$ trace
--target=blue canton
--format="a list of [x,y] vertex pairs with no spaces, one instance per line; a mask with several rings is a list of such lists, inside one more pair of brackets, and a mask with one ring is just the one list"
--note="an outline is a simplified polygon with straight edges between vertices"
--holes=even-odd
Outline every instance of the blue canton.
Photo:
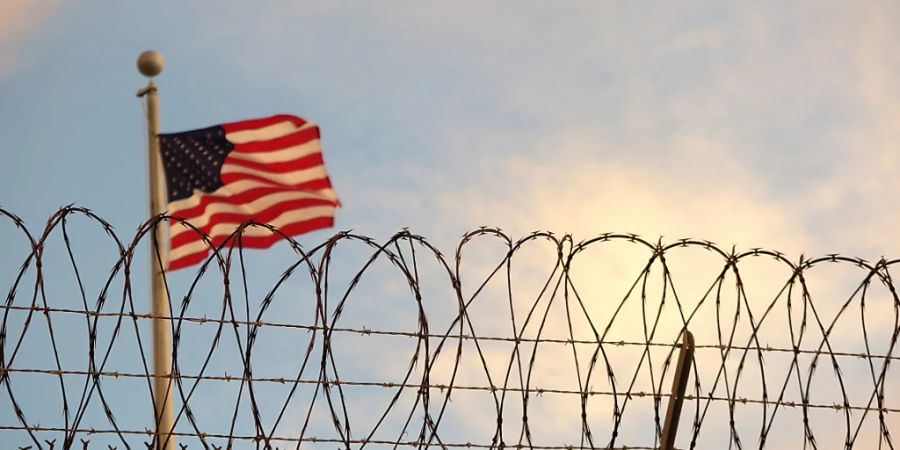
[[185,132],[159,135],[160,147],[167,185],[169,202],[190,197],[195,189],[209,193],[214,191],[223,185],[221,178],[221,169],[227,156],[233,149],[234,145],[226,140],[224,130],[220,125],[208,128]]

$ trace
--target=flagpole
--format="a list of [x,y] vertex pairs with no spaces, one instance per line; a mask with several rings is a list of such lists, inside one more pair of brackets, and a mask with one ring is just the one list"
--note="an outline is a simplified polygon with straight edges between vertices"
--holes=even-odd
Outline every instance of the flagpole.
[[[162,223],[155,227],[151,245],[150,258],[151,296],[152,300],[153,360],[154,377],[153,390],[156,419],[156,438],[158,450],[175,450],[175,438],[171,435],[173,431],[173,416],[170,317],[169,305],[164,277],[164,272],[168,257],[168,246],[164,236]],[[146,97],[148,128],[148,149],[149,171],[150,211],[154,217],[165,212],[167,197],[158,137],[159,131],[159,116],[157,91],[153,78],[162,71],[164,64],[163,56],[157,51],[144,51],[138,58],[137,65],[140,72],[150,79],[148,85],[138,92],[138,97]]]

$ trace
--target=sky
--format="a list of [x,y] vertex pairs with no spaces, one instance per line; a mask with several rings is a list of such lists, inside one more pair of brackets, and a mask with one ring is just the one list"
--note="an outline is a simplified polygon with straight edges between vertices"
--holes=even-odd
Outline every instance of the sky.
[[[134,67],[137,55],[148,48],[163,52],[167,65],[158,79],[162,131],[173,132],[282,112],[300,115],[321,125],[324,157],[342,205],[335,226],[382,239],[407,226],[450,254],[464,232],[483,225],[501,227],[516,238],[537,229],[572,234],[578,241],[604,232],[630,232],[670,242],[685,237],[708,239],[728,248],[773,248],[792,258],[838,253],[873,259],[900,255],[896,230],[900,219],[900,56],[893,43],[900,41],[900,5],[890,2],[557,2],[428,3],[424,2],[154,2],[47,1],[4,0],[0,6],[0,207],[18,215],[36,231],[58,207],[72,203],[94,210],[128,238],[147,217],[145,123],[136,91],[147,83]],[[297,239],[306,246],[322,241],[335,230],[322,230]],[[3,261],[4,283],[21,261]],[[282,246],[262,253],[283,257],[291,252]],[[99,234],[84,237],[85,247],[100,240]],[[257,255],[255,261],[266,269],[267,258]],[[1,243],[13,234],[6,224]]]

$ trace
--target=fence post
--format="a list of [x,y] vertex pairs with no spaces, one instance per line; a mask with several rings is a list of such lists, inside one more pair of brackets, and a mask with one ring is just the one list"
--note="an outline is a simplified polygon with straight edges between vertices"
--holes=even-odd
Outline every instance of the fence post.
[[693,359],[694,349],[694,337],[686,328],[682,335],[682,341],[673,379],[671,395],[668,404],[660,445],[660,450],[673,450],[680,416],[685,393]]

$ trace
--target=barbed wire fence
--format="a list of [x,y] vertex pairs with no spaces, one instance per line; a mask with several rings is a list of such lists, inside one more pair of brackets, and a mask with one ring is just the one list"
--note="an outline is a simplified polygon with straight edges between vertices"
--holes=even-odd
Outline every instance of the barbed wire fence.
[[[183,449],[397,448],[657,449],[681,330],[690,329],[696,336],[696,352],[677,445],[686,448],[893,448],[892,429],[899,427],[900,401],[890,368],[900,328],[900,303],[890,271],[900,259],[870,261],[837,255],[792,260],[779,252],[761,249],[738,252],[701,240],[651,241],[632,234],[604,234],[576,242],[570,236],[538,231],[515,241],[495,227],[467,232],[449,257],[424,238],[405,230],[381,242],[344,231],[309,249],[269,225],[250,222],[240,226],[224,243],[205,239],[212,252],[204,264],[169,275],[176,443]],[[6,394],[0,409],[0,443],[16,449],[155,449],[153,418],[160,405],[153,405],[148,306],[144,266],[135,261],[156,226],[191,226],[174,217],[153,217],[125,242],[105,220],[85,208],[68,206],[53,215],[39,234],[29,230],[17,216],[0,208],[0,214],[19,231],[20,238],[2,237],[5,267],[19,267],[3,279],[10,283],[0,328],[0,389]],[[280,234],[294,255],[259,296],[250,292],[259,285],[241,247],[241,236],[252,231]],[[114,247],[106,280],[89,280],[68,225],[74,216],[97,225]],[[350,244],[364,250],[354,267],[338,267]],[[59,267],[68,269],[75,288],[57,288]],[[492,259],[472,249],[475,241],[486,241],[496,250]],[[47,247],[61,235],[65,257],[48,256]],[[771,290],[746,281],[749,272],[759,276]],[[10,250],[16,238],[22,241],[23,255]],[[853,275],[837,275],[824,266],[850,270]],[[822,279],[826,287],[816,292],[810,278]],[[465,267],[471,257],[477,269]],[[590,253],[615,247],[606,254]]]

